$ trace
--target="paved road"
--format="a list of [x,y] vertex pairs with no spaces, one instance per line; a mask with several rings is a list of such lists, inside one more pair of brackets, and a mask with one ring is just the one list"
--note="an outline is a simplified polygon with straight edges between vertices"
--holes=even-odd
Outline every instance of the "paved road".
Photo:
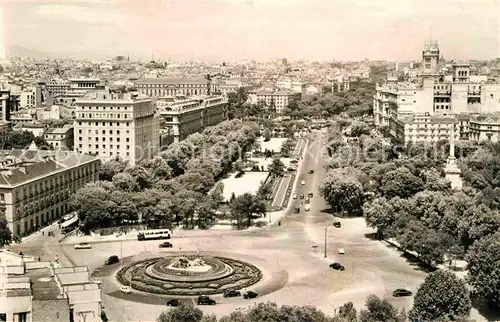
[[[362,218],[350,219],[336,219],[322,210],[327,209],[325,201],[319,196],[318,188],[325,174],[321,148],[325,140],[319,133],[309,142],[304,159],[299,166],[296,193],[314,193],[311,203],[311,211],[293,214],[292,209],[300,200],[291,200],[287,215],[282,221],[282,225],[262,229],[239,232],[233,231],[211,231],[185,232],[186,238],[173,238],[174,249],[165,251],[222,251],[240,256],[251,256],[250,261],[262,269],[267,280],[252,287],[261,294],[260,298],[251,300],[215,298],[221,304],[211,307],[201,307],[205,312],[220,315],[227,314],[239,307],[244,308],[256,302],[271,301],[281,304],[298,305],[312,304],[328,314],[333,314],[336,308],[350,300],[358,309],[363,307],[365,299],[371,293],[385,298],[395,305],[409,309],[413,298],[392,298],[391,293],[394,288],[404,287],[414,291],[427,275],[419,267],[410,265],[397,250],[387,247],[384,243],[364,237],[374,231],[366,226]],[[134,255],[145,257],[155,256],[158,251],[158,242],[144,242],[130,241],[93,244],[93,249],[76,251],[69,245],[56,246],[52,240],[42,242],[46,237],[36,237],[23,244],[25,253],[41,248],[46,252],[58,253],[60,258],[64,249],[78,265],[87,265],[91,271],[100,267],[107,257],[114,254],[125,257]],[[111,321],[152,321],[164,309],[163,300],[150,295],[139,302],[128,301],[134,297],[127,297],[116,292],[117,286],[111,276],[111,282],[103,282],[104,300],[107,314]],[[347,268],[343,273],[329,269],[328,264],[337,260]],[[324,258],[325,227],[327,227],[327,259]],[[336,229],[331,225],[334,220],[341,220],[342,228]],[[345,249],[346,255],[339,255],[336,250],[341,247]],[[316,169],[312,175],[306,172],[311,168]],[[307,183],[303,186],[299,183],[303,180]]]
[[272,205],[272,207],[281,207],[284,203],[284,199],[286,195],[291,179],[292,178],[290,174],[286,174],[284,177],[280,178],[280,182],[277,189]]

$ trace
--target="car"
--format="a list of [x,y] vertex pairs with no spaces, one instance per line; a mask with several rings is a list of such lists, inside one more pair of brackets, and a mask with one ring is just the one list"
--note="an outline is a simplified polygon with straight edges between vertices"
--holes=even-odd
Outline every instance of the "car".
[[100,279],[94,278],[93,281],[94,283],[99,285],[103,283],[102,282]]
[[301,185],[305,185],[305,181],[303,179],[301,182]]
[[308,198],[305,200],[305,204],[309,204],[310,203],[310,199]]
[[300,199],[304,199],[304,194],[301,194],[300,197]]
[[243,294],[243,298],[246,299],[256,298],[258,297],[258,293],[257,293],[253,291],[247,291],[247,292]]
[[215,305],[216,303],[217,302],[213,299],[207,296],[202,295],[198,297],[197,302],[198,305]]
[[345,270],[345,267],[341,264],[336,262],[331,264],[330,263],[329,267],[336,270],[343,271]]
[[159,248],[171,248],[173,247],[172,243],[168,242],[162,242],[164,243],[159,244]]
[[336,228],[341,228],[341,223],[337,221],[333,223],[333,226]]
[[300,213],[300,207],[295,207],[294,209],[294,213]]
[[176,307],[180,305],[180,301],[177,299],[170,299],[170,300],[166,302],[166,306],[172,307]]
[[224,293],[224,297],[237,297],[241,296],[241,292],[236,290],[229,290]]
[[313,192],[309,192],[308,195],[309,198],[312,198],[313,196]]
[[308,172],[309,174],[313,174],[314,172],[313,168],[312,170],[311,168]]
[[345,254],[345,250],[342,248],[338,248],[338,253],[341,254]]
[[306,206],[305,204],[304,210],[306,211],[310,211],[310,207],[311,208],[309,204],[307,204]]
[[393,291],[393,297],[412,296],[412,292],[408,290],[404,289],[397,289]]
[[292,197],[292,199],[297,199],[297,195],[295,193]]
[[129,286],[121,286],[120,289],[121,292],[126,294],[130,294],[131,292],[131,287]]
[[289,161],[291,162],[289,163],[293,164],[297,164],[299,161],[296,159],[294,159]]
[[92,248],[90,244],[88,243],[79,243],[74,246],[74,249],[90,249]]
[[106,259],[105,264],[106,265],[111,265],[119,262],[119,257],[117,255],[113,255],[107,258],[109,259]]

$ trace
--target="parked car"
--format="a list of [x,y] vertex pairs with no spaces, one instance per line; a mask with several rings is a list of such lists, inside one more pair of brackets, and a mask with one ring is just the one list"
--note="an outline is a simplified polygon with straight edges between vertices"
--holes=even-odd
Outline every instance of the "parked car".
[[297,199],[297,195],[295,193],[292,197],[292,199]]
[[131,287],[127,286],[121,286],[120,289],[121,292],[126,294],[130,294],[131,292]]
[[305,181],[303,179],[301,182],[301,185],[305,185]]
[[309,198],[312,198],[313,196],[313,192],[309,192],[308,195]]
[[215,305],[216,303],[217,302],[213,299],[207,296],[206,296],[203,295],[198,297],[197,302],[198,305]]
[[294,209],[294,213],[300,213],[300,207],[295,207]]
[[341,223],[337,221],[333,223],[333,226],[336,228],[341,228]]
[[408,290],[404,289],[397,289],[393,291],[393,295],[394,297],[411,296],[412,294],[412,292]]
[[305,200],[305,204],[309,204],[310,203],[310,199],[308,198]]
[[117,255],[113,255],[111,256],[105,261],[105,265],[111,265],[119,262],[119,257]]
[[172,299],[168,301],[167,301],[166,305],[170,307],[176,307],[180,305],[180,301],[177,299]]
[[237,297],[241,296],[241,292],[236,290],[229,290],[224,293],[224,297]]
[[103,283],[102,282],[100,279],[94,278],[93,277],[93,281],[94,283],[99,285]]
[[258,293],[257,293],[253,291],[246,291],[248,292],[244,293],[243,298],[246,299],[256,298],[258,297]]
[[300,199],[304,199],[305,195],[304,197],[304,194],[301,194],[300,197]]
[[74,246],[74,249],[90,249],[92,248],[90,244],[88,243],[79,243]]
[[312,170],[311,168],[308,172],[309,174],[313,174],[314,172],[313,168]]
[[342,248],[338,248],[338,253],[341,254],[345,254],[345,250]]
[[309,204],[307,204],[306,206],[305,204],[304,210],[306,211],[310,211],[310,207],[311,208]]
[[341,264],[336,262],[331,264],[330,263],[329,267],[336,270],[343,271],[345,270],[345,267]]
[[159,248],[171,248],[173,247],[172,243],[168,242],[162,242],[164,243],[159,244]]

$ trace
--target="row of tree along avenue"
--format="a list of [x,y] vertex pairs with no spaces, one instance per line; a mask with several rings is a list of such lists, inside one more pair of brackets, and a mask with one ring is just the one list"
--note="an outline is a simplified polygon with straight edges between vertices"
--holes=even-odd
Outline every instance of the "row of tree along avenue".
[[450,146],[445,142],[439,142],[433,146],[411,145],[400,148],[390,142],[377,131],[366,130],[366,126],[347,121],[338,123],[331,128],[329,150],[332,157],[328,166],[329,170],[320,188],[321,193],[336,213],[352,215],[364,215],[367,225],[377,229],[378,238],[393,238],[406,250],[418,254],[420,259],[431,265],[447,262],[451,264],[460,259],[467,260],[468,282],[473,287],[474,293],[494,307],[500,307],[500,144],[464,142],[457,143],[455,152],[459,166],[462,170],[464,186],[462,190],[452,190],[450,183],[444,176],[444,167]]
[[404,309],[398,309],[385,300],[371,294],[366,300],[365,307],[358,312],[351,301],[337,308],[335,316],[328,316],[313,306],[292,306],[284,305],[280,307],[270,302],[257,304],[244,311],[237,310],[230,314],[219,318],[213,315],[204,315],[200,309],[193,306],[181,306],[173,309],[169,309],[159,315],[157,319],[158,322],[251,322],[260,322],[264,321],[273,322],[293,321],[308,322],[405,322],[409,321],[432,322],[445,322],[452,321],[467,322],[471,307],[471,301],[466,287],[463,281],[450,272],[439,270],[428,275],[424,282],[418,289],[413,306],[408,312]]
[[[216,182],[231,170],[233,163],[251,148],[259,133],[258,124],[236,120],[231,120],[206,129],[201,133],[192,134],[184,140],[170,145],[167,150],[135,167],[128,167],[118,160],[109,162],[102,166],[100,172],[100,181],[86,186],[78,191],[72,198],[72,208],[78,211],[84,232],[97,228],[121,225],[125,222],[134,222],[140,219],[152,226],[170,227],[173,222],[190,227],[197,225],[203,227],[209,225],[218,206],[222,199],[223,185]],[[263,210],[257,207],[256,211]]]

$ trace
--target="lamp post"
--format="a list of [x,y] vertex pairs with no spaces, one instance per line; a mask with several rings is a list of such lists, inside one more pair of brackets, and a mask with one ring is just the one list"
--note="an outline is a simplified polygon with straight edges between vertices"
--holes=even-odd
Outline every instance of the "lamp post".
[[327,258],[327,234],[328,228],[329,227],[325,226],[324,244],[324,258]]

